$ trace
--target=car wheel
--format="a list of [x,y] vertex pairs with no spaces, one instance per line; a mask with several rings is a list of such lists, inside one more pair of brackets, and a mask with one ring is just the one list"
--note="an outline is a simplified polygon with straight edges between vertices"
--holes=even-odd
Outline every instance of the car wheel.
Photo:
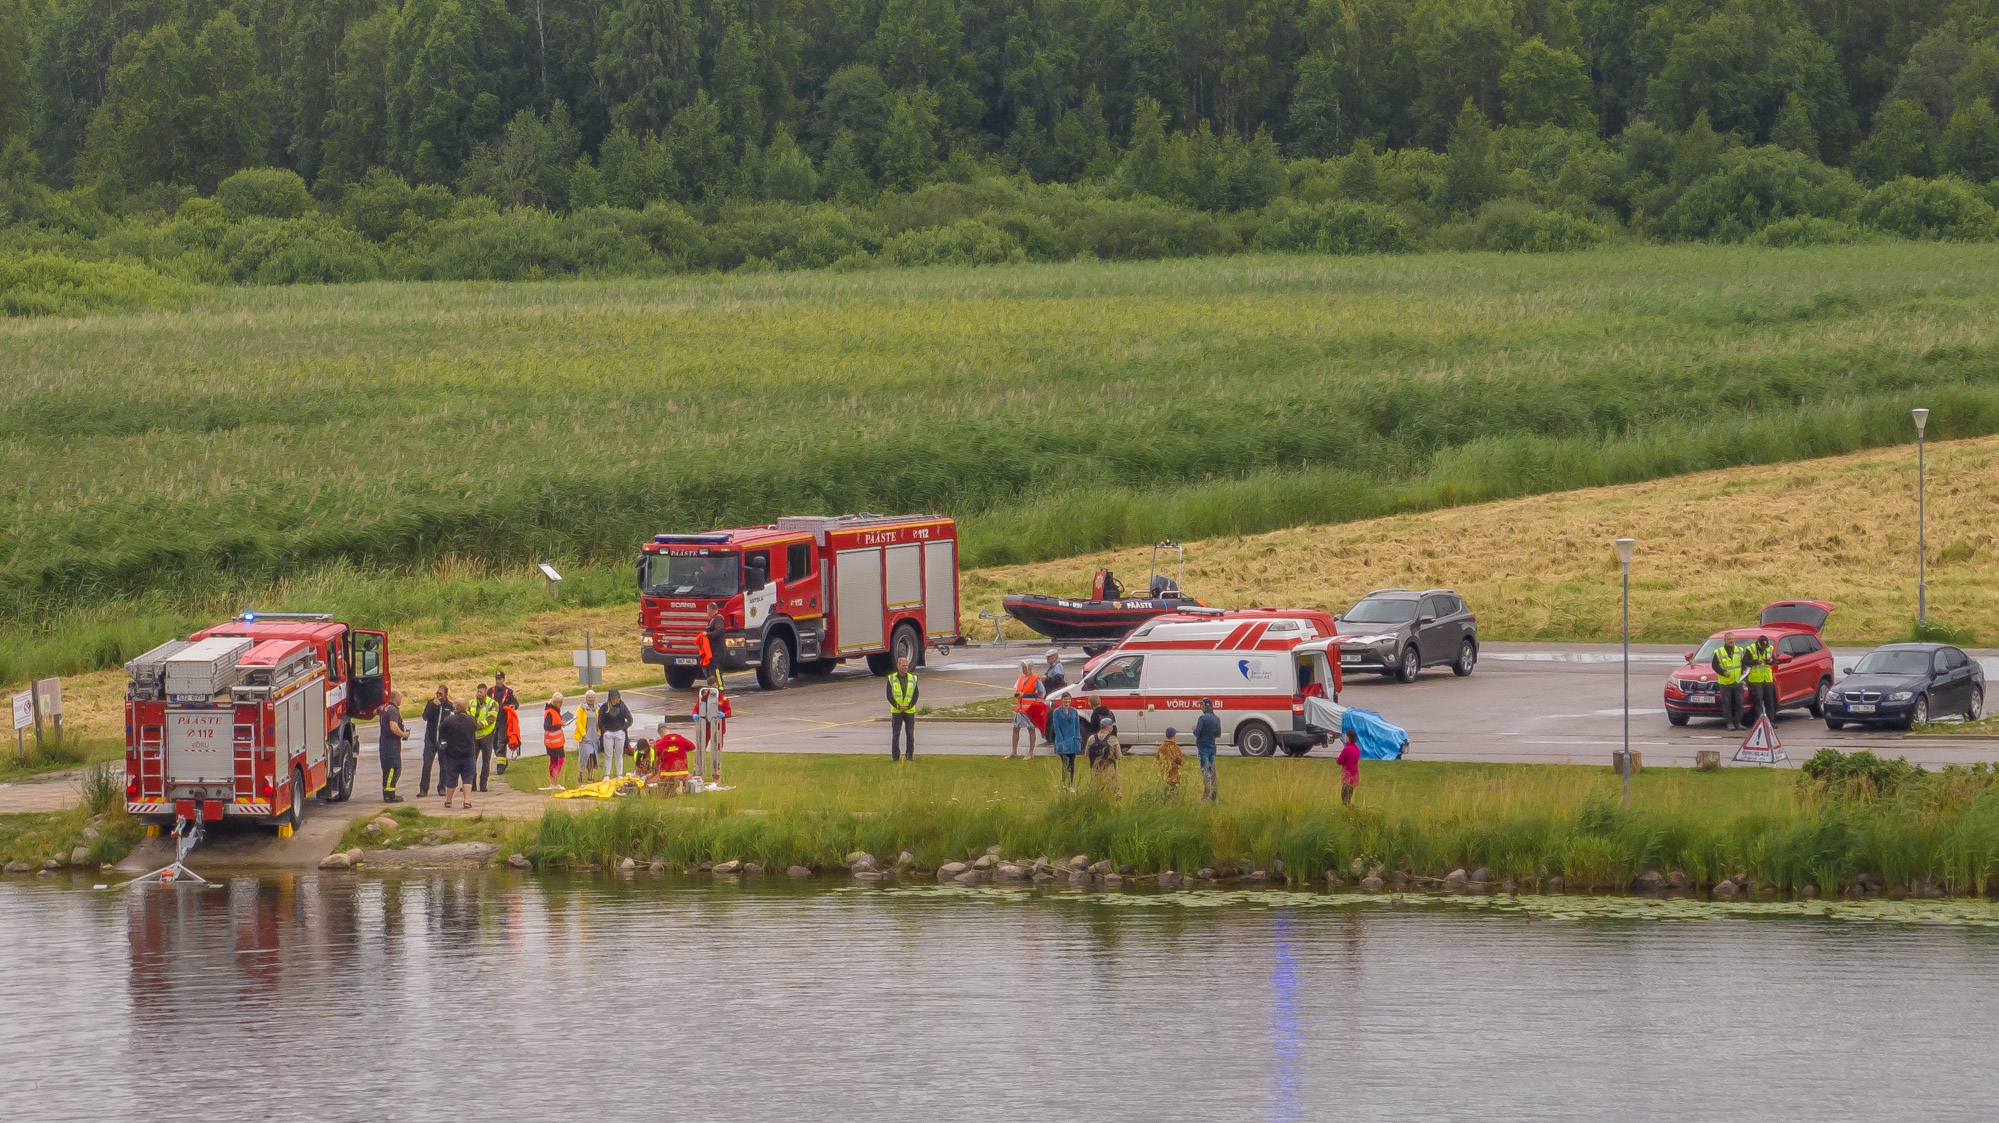
[[1840,719],[1829,717],[1824,718],[1828,730],[1837,731],[1844,729],[1846,723]]
[[1906,728],[1928,724],[1930,720],[1929,700],[1926,694],[1920,694],[1916,699]]
[[1413,682],[1417,677],[1421,668],[1420,659],[1416,647],[1412,644],[1404,648],[1399,668],[1396,673],[1397,680],[1403,683]]
[[1974,686],[1971,692],[1969,704],[1965,712],[1967,721],[1980,721],[1983,715],[1983,700],[1982,687]]
[[1830,678],[1822,678],[1819,682],[1812,701],[1808,706],[1809,713],[1814,717],[1823,717],[1825,713],[1825,704],[1827,696],[1831,692],[1832,684]]
[[774,638],[767,642],[760,665],[757,670],[757,682],[763,690],[781,690],[789,686],[792,679],[791,668],[792,664],[789,644],[783,638]]
[[1467,677],[1473,672],[1476,662],[1476,646],[1473,640],[1467,638],[1462,642],[1457,660],[1452,664],[1453,673],[1458,677]]
[[1671,710],[1667,710],[1667,715],[1670,725],[1677,727],[1683,727],[1689,724],[1689,715],[1685,713]]
[[1234,740],[1240,755],[1250,757],[1270,757],[1276,752],[1276,738],[1270,727],[1259,721],[1247,721],[1238,726],[1235,732]]

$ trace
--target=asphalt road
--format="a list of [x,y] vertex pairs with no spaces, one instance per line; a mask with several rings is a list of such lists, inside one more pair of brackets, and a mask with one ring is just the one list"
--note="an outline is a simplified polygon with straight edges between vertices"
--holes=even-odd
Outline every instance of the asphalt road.
[[[1623,738],[1622,663],[1616,645],[1493,643],[1486,646],[1475,674],[1461,680],[1444,668],[1430,669],[1409,685],[1370,675],[1351,678],[1341,701],[1376,711],[1411,732],[1411,759],[1604,764]],[[762,693],[748,673],[731,677],[733,708],[728,748],[770,752],[887,752],[884,683],[856,664],[823,679],[805,679],[784,692]],[[1724,749],[1725,762],[1741,742],[1714,720],[1671,728],[1661,702],[1662,680],[1681,660],[1682,646],[1638,645],[1631,650],[1631,743],[1649,765],[1692,766],[1696,749]],[[1933,766],[1999,758],[1999,739],[1904,734],[1896,731],[1851,729],[1835,732],[1800,710],[1784,712],[1776,728],[1793,765],[1824,745],[1850,752],[1863,747]],[[1045,644],[969,647],[940,658],[933,652],[921,675],[922,703],[937,708],[1009,692],[1021,658],[1039,659]],[[997,723],[919,721],[918,753],[1000,754],[1008,750],[1009,728]],[[685,714],[693,694],[660,687],[627,692],[643,732],[664,713]],[[1999,680],[1999,652],[1978,652],[1989,679]],[[1864,652],[1838,648],[1836,658],[1843,667]],[[1082,657],[1070,648],[1064,652],[1073,677]]]

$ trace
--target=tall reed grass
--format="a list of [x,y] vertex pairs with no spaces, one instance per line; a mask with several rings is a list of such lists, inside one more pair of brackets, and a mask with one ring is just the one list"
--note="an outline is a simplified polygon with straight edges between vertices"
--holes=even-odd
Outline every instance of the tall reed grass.
[[935,509],[965,517],[968,565],[1054,557],[1123,541],[1263,529],[1737,464],[1766,463],[1905,440],[1907,406],[1928,403],[1938,437],[1999,431],[1997,247],[1900,244],[1782,251],[1719,247],[1641,247],[1549,257],[1466,254],[1364,259],[1278,258],[507,285],[354,285],[220,292],[187,312],[0,323],[0,499],[12,545],[0,558],[0,617],[41,626],[102,610],[105,627],[81,629],[75,651],[35,663],[101,664],[198,607],[319,572],[411,576],[456,558],[515,573],[542,559],[623,569],[644,535],[814,511]]

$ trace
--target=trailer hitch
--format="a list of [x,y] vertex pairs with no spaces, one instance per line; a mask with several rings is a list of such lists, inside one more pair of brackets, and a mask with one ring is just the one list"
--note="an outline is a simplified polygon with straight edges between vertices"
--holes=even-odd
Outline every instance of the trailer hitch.
[[169,865],[136,878],[133,883],[155,882],[169,884],[182,880],[189,880],[201,884],[209,884],[206,880],[183,864],[185,859],[201,840],[204,834],[202,821],[198,818],[183,817],[177,816],[172,834],[176,839],[176,860]]

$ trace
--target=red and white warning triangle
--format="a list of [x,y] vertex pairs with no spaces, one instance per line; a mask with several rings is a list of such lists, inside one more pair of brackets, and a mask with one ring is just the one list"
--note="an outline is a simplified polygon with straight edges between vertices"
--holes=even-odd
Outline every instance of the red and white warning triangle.
[[1739,762],[1771,764],[1787,760],[1786,756],[1772,724],[1767,716],[1759,716],[1733,759]]

